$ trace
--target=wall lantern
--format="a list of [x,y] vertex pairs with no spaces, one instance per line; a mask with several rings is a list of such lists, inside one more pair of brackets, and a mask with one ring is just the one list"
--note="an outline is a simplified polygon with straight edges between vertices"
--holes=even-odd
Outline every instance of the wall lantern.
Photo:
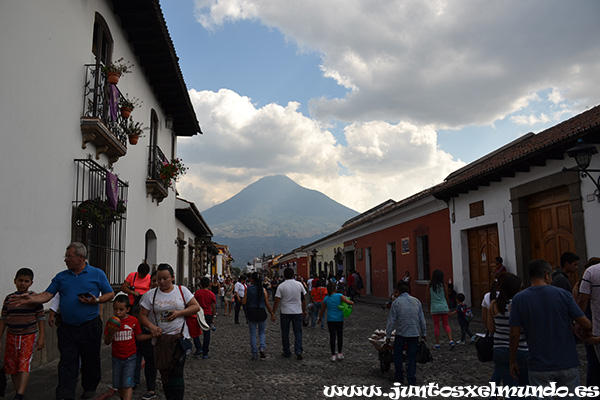
[[589,177],[596,187],[594,193],[597,198],[598,202],[600,202],[600,175],[595,179],[591,176],[590,172],[596,172],[600,173],[598,169],[589,169],[593,155],[597,153],[597,150],[595,145],[584,143],[582,139],[579,139],[577,145],[565,151],[568,156],[575,159],[577,166],[572,168],[563,168],[563,172],[571,171],[580,172],[582,178]]
[[165,127],[168,129],[173,129],[173,118],[171,116],[167,116],[165,119]]

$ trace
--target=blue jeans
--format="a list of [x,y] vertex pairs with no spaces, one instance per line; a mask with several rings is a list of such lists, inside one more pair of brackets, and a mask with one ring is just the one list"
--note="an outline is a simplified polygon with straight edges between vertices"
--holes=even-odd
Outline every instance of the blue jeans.
[[414,385],[416,382],[416,356],[419,337],[407,337],[396,335],[394,343],[394,354],[395,376],[395,381],[403,384],[403,351],[405,343],[407,343],[407,354],[408,358],[407,371],[407,381],[409,385]]
[[529,384],[528,363],[527,365],[528,352],[524,351],[517,351],[516,360],[519,371],[519,375],[518,380],[514,379],[510,374],[509,361],[509,347],[496,347],[494,349],[493,358],[496,370],[503,385],[511,387],[516,386],[525,386]]
[[[250,341],[251,351],[253,355],[258,354],[259,349],[261,352],[265,350],[266,346],[266,336],[265,332],[266,326],[266,320],[261,322],[254,322],[250,321],[248,322],[250,337]],[[257,327],[258,329],[258,335],[260,343],[258,351],[257,349]]]
[[113,388],[117,389],[124,388],[133,388],[135,384],[134,379],[134,375],[136,363],[136,355],[134,355],[129,357],[125,359],[119,359],[113,356],[112,359],[112,374]]
[[[556,386],[563,386],[567,387],[570,393],[575,393],[575,387],[579,386],[580,383],[579,370],[578,366],[573,368],[553,371],[535,371],[529,370],[529,377],[530,385],[537,386],[541,386],[545,387],[550,386],[550,382],[556,382]],[[563,397],[563,399],[578,399],[578,396],[569,396],[567,397]]]
[[[202,356],[208,356],[211,334],[211,329],[206,331],[202,331],[202,335],[203,339],[201,344],[200,337],[193,338],[194,344],[196,348],[196,351],[200,350],[200,347],[202,347]],[[213,315],[205,314],[205,319],[210,328],[212,327]]]
[[289,327],[291,322],[294,335],[295,342],[294,353],[297,354],[302,354],[303,351],[302,346],[302,314],[280,314],[282,338],[283,352],[286,357],[291,355],[290,347],[289,334]]
[[[312,307],[311,320],[311,326],[314,327],[316,326],[316,322],[318,318],[318,315],[320,311],[322,304],[322,302],[314,302]],[[321,325],[322,328],[324,328],[324,324],[323,319],[325,318],[322,318]]]

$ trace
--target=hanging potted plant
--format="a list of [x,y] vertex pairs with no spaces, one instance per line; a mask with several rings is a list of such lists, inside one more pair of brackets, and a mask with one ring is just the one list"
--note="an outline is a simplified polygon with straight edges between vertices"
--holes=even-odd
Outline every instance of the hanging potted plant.
[[[135,97],[130,100],[126,97],[121,96],[119,99],[119,104],[121,115],[124,119],[127,119],[135,108],[140,106],[143,102],[137,98],[135,98]],[[128,96],[128,94],[125,95]]]
[[181,159],[176,158],[168,162],[165,161],[161,167],[159,177],[164,187],[169,188],[173,187],[173,183],[177,181],[181,176],[185,174],[189,167],[185,167]]
[[144,136],[142,132],[148,128],[143,126],[143,124],[139,122],[133,122],[133,120],[130,120],[129,123],[125,123],[123,127],[124,132],[128,135],[129,143],[132,145],[136,145],[140,137]]
[[123,56],[117,60],[101,68],[106,77],[109,84],[117,84],[121,75],[132,72],[130,70],[133,66],[133,64],[125,62]]
[[120,199],[117,202],[117,207],[113,210],[107,201],[97,198],[95,199],[85,200],[78,205],[76,209],[76,224],[83,227],[85,229],[89,229],[97,226],[104,228],[112,223],[117,221],[123,218],[123,215],[126,211],[126,206],[124,201]]

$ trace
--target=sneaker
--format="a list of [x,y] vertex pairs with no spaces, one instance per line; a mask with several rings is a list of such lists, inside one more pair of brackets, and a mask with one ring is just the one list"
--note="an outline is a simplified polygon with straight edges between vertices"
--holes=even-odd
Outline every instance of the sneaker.
[[196,351],[193,354],[193,356],[200,356],[204,353],[203,352],[201,349]]
[[296,354],[297,361],[298,360],[303,360],[303,355],[301,354]]
[[473,344],[476,340],[476,336],[474,335],[471,337],[470,344]]
[[148,393],[140,399],[145,400],[149,400],[156,399],[157,397],[156,393],[154,392],[148,392]]
[[251,360],[254,361],[258,360],[258,354],[254,353],[253,353],[251,357]]
[[334,362],[336,361],[336,355],[332,355],[331,358],[332,359],[329,361]]
[[466,344],[465,341],[457,341],[456,344],[461,345],[465,345]]
[[344,357],[342,353],[338,353],[336,358],[337,358],[338,361],[340,361],[344,360]]
[[435,344],[434,347],[435,350],[440,350],[441,348],[442,347],[438,344]]
[[266,357],[265,353],[264,351],[260,351],[259,354],[259,355],[261,359],[265,359]]
[[453,349],[455,345],[455,342],[451,340],[449,342],[450,349]]
[[285,358],[290,358],[291,356],[291,354],[282,353],[282,357]]
[[208,359],[211,357],[208,355],[204,355],[203,354],[202,359]]
[[95,391],[90,390],[88,391],[84,391],[81,397],[81,399],[93,399],[95,395]]

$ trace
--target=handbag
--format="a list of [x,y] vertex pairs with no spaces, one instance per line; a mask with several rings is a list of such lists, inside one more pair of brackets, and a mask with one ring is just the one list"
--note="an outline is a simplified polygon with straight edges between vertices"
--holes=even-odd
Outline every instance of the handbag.
[[[205,319],[204,314],[202,307],[200,309],[195,315],[185,316],[185,320],[191,335],[194,337],[200,334],[198,327],[203,331],[208,331],[210,328]],[[181,286],[178,286],[180,292],[183,299],[185,306],[185,299],[182,292]]]
[[344,318],[348,318],[352,313],[353,309],[353,306],[348,304],[344,302],[341,302],[339,306],[338,304],[338,308],[341,309],[343,314]]
[[417,346],[416,359],[417,363],[424,363],[431,362],[433,361],[433,357],[425,342],[426,341],[420,340]]
[[264,322],[267,318],[267,313],[264,307],[260,307],[260,298],[259,296],[261,287],[257,286],[256,307],[247,307],[247,317],[249,321],[254,322]]
[[475,343],[478,359],[482,362],[489,362],[493,360],[493,343],[494,345],[493,335],[486,333],[486,337],[480,337]]

